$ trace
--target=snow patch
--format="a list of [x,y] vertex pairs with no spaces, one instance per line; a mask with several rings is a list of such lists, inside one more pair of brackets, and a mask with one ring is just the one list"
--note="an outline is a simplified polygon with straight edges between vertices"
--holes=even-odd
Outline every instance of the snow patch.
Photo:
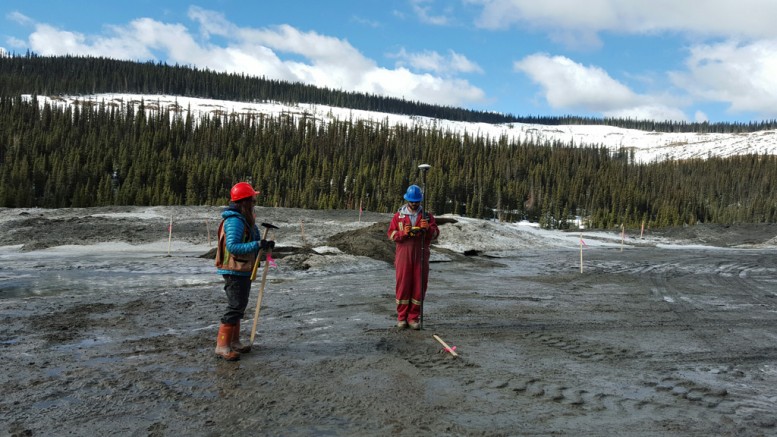
[[[325,123],[335,120],[364,120],[375,124],[384,123],[391,127],[399,125],[429,129],[436,129],[456,135],[467,135],[496,140],[504,138],[510,141],[531,141],[539,144],[556,142],[567,145],[604,147],[613,151],[624,149],[633,154],[635,161],[643,163],[659,161],[750,154],[777,155],[777,130],[737,133],[676,133],[652,132],[599,125],[566,125],[552,126],[536,124],[516,123],[493,124],[445,120],[419,116],[384,113],[304,103],[289,105],[276,102],[241,102],[178,96],[107,93],[79,96],[36,96],[40,105],[48,104],[54,107],[63,107],[88,102],[110,105],[130,105],[137,109],[142,101],[148,113],[169,109],[172,117],[178,117],[188,111],[196,119],[203,117],[223,117],[254,118],[260,115],[271,116],[285,115],[297,119],[304,117]],[[23,95],[24,99],[31,99],[31,95]]]

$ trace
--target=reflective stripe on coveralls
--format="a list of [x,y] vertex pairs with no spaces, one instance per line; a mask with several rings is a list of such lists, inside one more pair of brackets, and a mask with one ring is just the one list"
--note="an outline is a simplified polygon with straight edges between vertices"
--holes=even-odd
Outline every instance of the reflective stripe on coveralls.
[[421,305],[428,278],[429,245],[439,232],[433,217],[429,215],[430,227],[425,239],[420,235],[413,237],[408,236],[400,241],[396,241],[396,237],[413,226],[413,218],[420,218],[421,209],[415,214],[408,214],[404,207],[399,212],[395,213],[387,234],[396,244],[395,262],[396,276],[396,285],[395,292],[396,296],[398,321],[406,321],[410,323],[417,323],[420,317]]

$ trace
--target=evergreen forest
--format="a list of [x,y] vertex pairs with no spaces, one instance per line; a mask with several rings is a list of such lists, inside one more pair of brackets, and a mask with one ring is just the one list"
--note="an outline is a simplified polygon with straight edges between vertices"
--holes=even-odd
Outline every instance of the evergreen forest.
[[662,132],[734,133],[777,129],[777,119],[746,123],[692,123],[665,121],[582,117],[570,115],[561,117],[543,116],[521,116],[435,105],[376,95],[343,91],[238,74],[220,73],[183,66],[149,62],[143,63],[105,58],[65,56],[47,57],[28,53],[24,55],[12,54],[0,57],[0,95],[30,94],[51,96],[108,93],[161,94],[224,100],[254,102],[275,101],[288,104],[308,103],[378,112],[420,116],[459,121],[491,123],[508,123],[512,122],[551,125],[609,125],[623,128]]
[[[777,157],[752,155],[636,164],[629,152],[552,143],[512,142],[505,139],[455,134],[434,129],[352,120],[323,121],[307,117],[213,115],[194,120],[186,111],[148,110],[142,106],[104,104],[57,107],[39,104],[35,95],[81,94],[107,92],[169,94],[236,100],[302,102],[420,115],[437,112],[458,120],[487,120],[490,114],[233,75],[156,64],[73,57],[48,58],[29,55],[0,57],[0,206],[61,208],[117,205],[226,205],[228,189],[237,181],[248,180],[261,192],[260,205],[322,209],[358,209],[386,212],[395,211],[408,184],[416,183],[426,188],[426,207],[436,214],[453,213],[476,217],[536,221],[549,228],[569,228],[572,217],[581,216],[594,228],[647,225],[657,227],[700,223],[762,223],[775,221]],[[775,128],[771,122],[742,125],[661,125],[666,129],[737,131]],[[417,166],[425,162],[432,166],[423,180]],[[547,123],[572,123],[561,119],[546,119]],[[645,128],[658,131],[656,123]]]

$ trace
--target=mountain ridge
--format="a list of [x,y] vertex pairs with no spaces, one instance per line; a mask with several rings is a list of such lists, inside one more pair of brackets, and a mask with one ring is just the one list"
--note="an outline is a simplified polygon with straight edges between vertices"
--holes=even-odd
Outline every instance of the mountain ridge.
[[[456,134],[495,139],[504,138],[509,141],[529,141],[537,143],[603,147],[613,152],[624,151],[633,154],[635,162],[645,163],[670,160],[700,159],[744,155],[777,155],[777,129],[735,133],[651,132],[604,125],[552,125],[521,123],[490,123],[457,121],[414,115],[403,115],[307,103],[288,104],[279,102],[248,102],[169,95],[114,93],[66,96],[35,96],[41,105],[49,104],[54,106],[81,105],[95,105],[130,106],[137,111],[142,103],[146,111],[151,112],[169,110],[172,115],[189,113],[194,117],[248,117],[288,115],[296,119],[306,117],[324,121],[355,119],[376,123],[387,123],[391,126],[401,125],[429,129],[439,129]],[[25,95],[25,99],[31,99],[32,95]]]

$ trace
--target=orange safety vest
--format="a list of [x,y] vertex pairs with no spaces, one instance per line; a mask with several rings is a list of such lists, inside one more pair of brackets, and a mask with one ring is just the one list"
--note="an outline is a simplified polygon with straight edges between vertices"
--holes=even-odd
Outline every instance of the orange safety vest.
[[[229,252],[226,246],[226,236],[223,230],[224,220],[222,220],[219,226],[218,233],[218,240],[215,265],[218,269],[240,272],[252,272],[256,259],[256,255],[254,252],[238,255],[233,254]],[[244,221],[244,229],[243,242],[250,242],[250,229]]]

